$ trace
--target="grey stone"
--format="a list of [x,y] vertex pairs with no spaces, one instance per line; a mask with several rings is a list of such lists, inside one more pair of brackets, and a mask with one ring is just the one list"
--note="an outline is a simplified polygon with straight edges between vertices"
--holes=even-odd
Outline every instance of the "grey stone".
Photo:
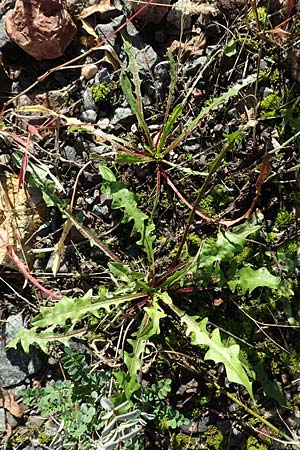
[[159,30],[155,32],[154,36],[154,40],[158,43],[160,44],[164,43],[167,39],[166,33],[162,30]]
[[1,407],[0,410],[0,433],[5,433],[6,429],[6,418],[5,409]]
[[183,31],[191,28],[192,15],[191,12],[192,6],[192,2],[188,0],[180,0],[172,5],[172,7],[167,16],[167,22],[179,30],[183,27]]
[[105,205],[103,206],[95,205],[92,210],[94,214],[95,214],[99,217],[104,220],[105,219],[109,218],[110,213],[109,208]]
[[222,132],[223,128],[224,128],[223,124],[216,124],[213,129],[213,130],[215,133],[219,133]]
[[145,23],[154,23],[156,24],[162,21],[169,9],[168,6],[170,4],[170,0],[161,0],[158,5],[154,3],[147,6],[147,8],[144,7],[144,2],[138,2],[140,1],[135,2],[127,1],[128,6],[135,12],[140,11],[137,17],[138,20]]
[[32,347],[29,355],[25,354],[19,346],[16,350],[11,348],[6,351],[5,347],[9,342],[15,338],[18,332],[24,329],[22,314],[20,313],[10,317],[6,320],[4,339],[0,343],[0,385],[3,387],[8,387],[19,384],[29,376],[37,372],[41,367],[41,361],[36,350]]
[[6,416],[7,424],[13,429],[17,427],[19,423],[17,419],[8,411],[6,411]]
[[265,59],[261,59],[259,63],[259,66],[260,70],[266,70],[268,68],[269,64]]
[[229,119],[237,119],[239,116],[238,110],[235,108],[230,108],[232,109],[228,110],[227,114]]
[[270,95],[274,93],[274,90],[268,87],[264,87],[263,89],[262,87],[262,92],[263,98],[265,98]]
[[76,149],[72,146],[67,145],[63,148],[62,153],[63,158],[64,158],[70,161],[75,161],[77,158],[77,154]]
[[83,95],[83,108],[86,110],[92,110],[96,111],[97,108],[94,100],[90,90],[88,87],[84,92]]
[[160,92],[160,91],[162,87],[162,83],[160,82],[156,82],[156,87],[153,86],[153,84],[148,84],[146,87],[147,93],[150,97],[154,95],[158,92]]
[[88,110],[83,111],[80,116],[80,120],[84,121],[85,122],[92,123],[96,123],[97,119],[97,114],[95,110],[91,109],[86,109]]
[[200,57],[195,59],[192,63],[187,65],[185,69],[184,67],[183,73],[185,77],[192,76],[196,74],[198,70],[203,68],[205,65],[207,61],[207,56],[202,56]]
[[144,71],[148,73],[150,68],[154,66],[157,61],[158,57],[157,53],[154,50],[150,45],[146,45],[139,32],[131,22],[127,26],[126,30],[132,41],[133,47],[137,50],[136,60],[138,64]]
[[111,126],[113,126],[117,124],[121,125],[130,124],[135,120],[135,116],[134,115],[129,107],[120,107],[116,108],[115,113],[111,121]]
[[125,19],[125,15],[121,14],[119,16],[115,17],[113,21],[111,21],[108,23],[104,24],[100,24],[95,27],[95,30],[99,36],[101,40],[106,38],[109,36],[111,37],[105,42],[109,44],[115,49],[116,46],[117,34],[112,35],[116,29],[120,26]]
[[109,71],[106,67],[104,67],[100,70],[99,70],[95,77],[95,83],[102,83],[104,82],[110,84],[112,80],[111,77],[111,75]]
[[154,70],[154,76],[162,80],[168,80],[170,77],[170,65],[168,61],[162,61],[155,65]]
[[183,425],[180,427],[183,432],[187,434],[193,435],[202,433],[208,430],[209,418],[210,417],[206,416],[198,420],[193,420],[187,425]]
[[216,45],[210,45],[206,47],[206,55],[209,57],[210,56],[217,51],[220,47]]
[[93,152],[100,154],[100,155],[105,154],[108,152],[108,148],[107,147],[103,145],[104,146],[96,146],[93,148]]
[[136,59],[138,64],[146,71],[147,71],[154,66],[156,62],[158,57],[156,53],[150,45],[144,45],[146,46],[138,51]]

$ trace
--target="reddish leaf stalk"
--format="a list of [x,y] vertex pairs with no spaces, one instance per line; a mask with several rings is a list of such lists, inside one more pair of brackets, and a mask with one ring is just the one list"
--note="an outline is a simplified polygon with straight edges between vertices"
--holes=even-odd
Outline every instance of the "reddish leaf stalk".
[[18,269],[24,276],[27,280],[28,280],[35,286],[47,295],[56,300],[60,300],[64,297],[42,286],[37,279],[32,276],[28,271],[25,265],[24,264],[16,254],[14,250],[11,245],[6,245],[7,254],[16,265]]

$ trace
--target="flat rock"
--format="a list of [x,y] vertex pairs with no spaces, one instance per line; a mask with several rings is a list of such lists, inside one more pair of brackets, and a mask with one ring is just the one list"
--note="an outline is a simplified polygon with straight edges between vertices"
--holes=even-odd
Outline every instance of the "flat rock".
[[192,17],[192,1],[180,0],[173,4],[171,9],[168,13],[167,17],[167,21],[170,25],[176,27],[179,31],[183,26],[183,30],[191,29]]
[[4,332],[4,338],[0,342],[0,387],[10,387],[19,384],[29,376],[35,373],[40,369],[42,364],[36,351],[32,347],[31,350],[30,355],[25,354],[18,346],[17,350],[9,349],[5,352],[5,346],[16,337],[17,333],[24,328],[22,315],[21,313],[11,316],[7,319]]
[[61,56],[76,34],[77,28],[68,12],[64,8],[59,0],[23,0],[17,0],[15,6],[13,13],[8,16],[5,22],[6,31],[10,38],[26,52],[39,61],[46,59],[53,59]]

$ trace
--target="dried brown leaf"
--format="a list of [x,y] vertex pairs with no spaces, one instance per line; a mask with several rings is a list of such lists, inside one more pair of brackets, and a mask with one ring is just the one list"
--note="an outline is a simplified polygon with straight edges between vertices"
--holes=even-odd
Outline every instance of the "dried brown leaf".
[[20,418],[24,415],[18,403],[15,401],[14,396],[10,390],[7,390],[3,388],[0,388],[0,406],[4,407],[5,409],[11,413],[14,417]]
[[95,13],[103,13],[115,9],[115,7],[111,6],[110,0],[102,0],[102,1],[98,3],[83,9],[83,10],[80,14],[76,16],[76,20],[77,19],[81,20],[86,18]]

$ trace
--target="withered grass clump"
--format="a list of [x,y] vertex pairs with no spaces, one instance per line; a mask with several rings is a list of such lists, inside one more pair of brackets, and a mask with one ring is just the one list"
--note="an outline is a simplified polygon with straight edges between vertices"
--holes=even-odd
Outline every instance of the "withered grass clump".
[[[41,200],[39,195],[34,192],[29,191],[25,186],[19,188],[19,176],[12,173],[5,171],[0,173],[0,230],[5,231],[8,236],[7,244],[13,247],[18,256],[26,261],[26,252],[30,245],[30,239],[39,227],[42,221],[42,217],[45,213],[45,208],[41,207]],[[9,267],[15,267],[11,260],[7,255],[6,245],[1,245],[0,250],[0,264]]]

